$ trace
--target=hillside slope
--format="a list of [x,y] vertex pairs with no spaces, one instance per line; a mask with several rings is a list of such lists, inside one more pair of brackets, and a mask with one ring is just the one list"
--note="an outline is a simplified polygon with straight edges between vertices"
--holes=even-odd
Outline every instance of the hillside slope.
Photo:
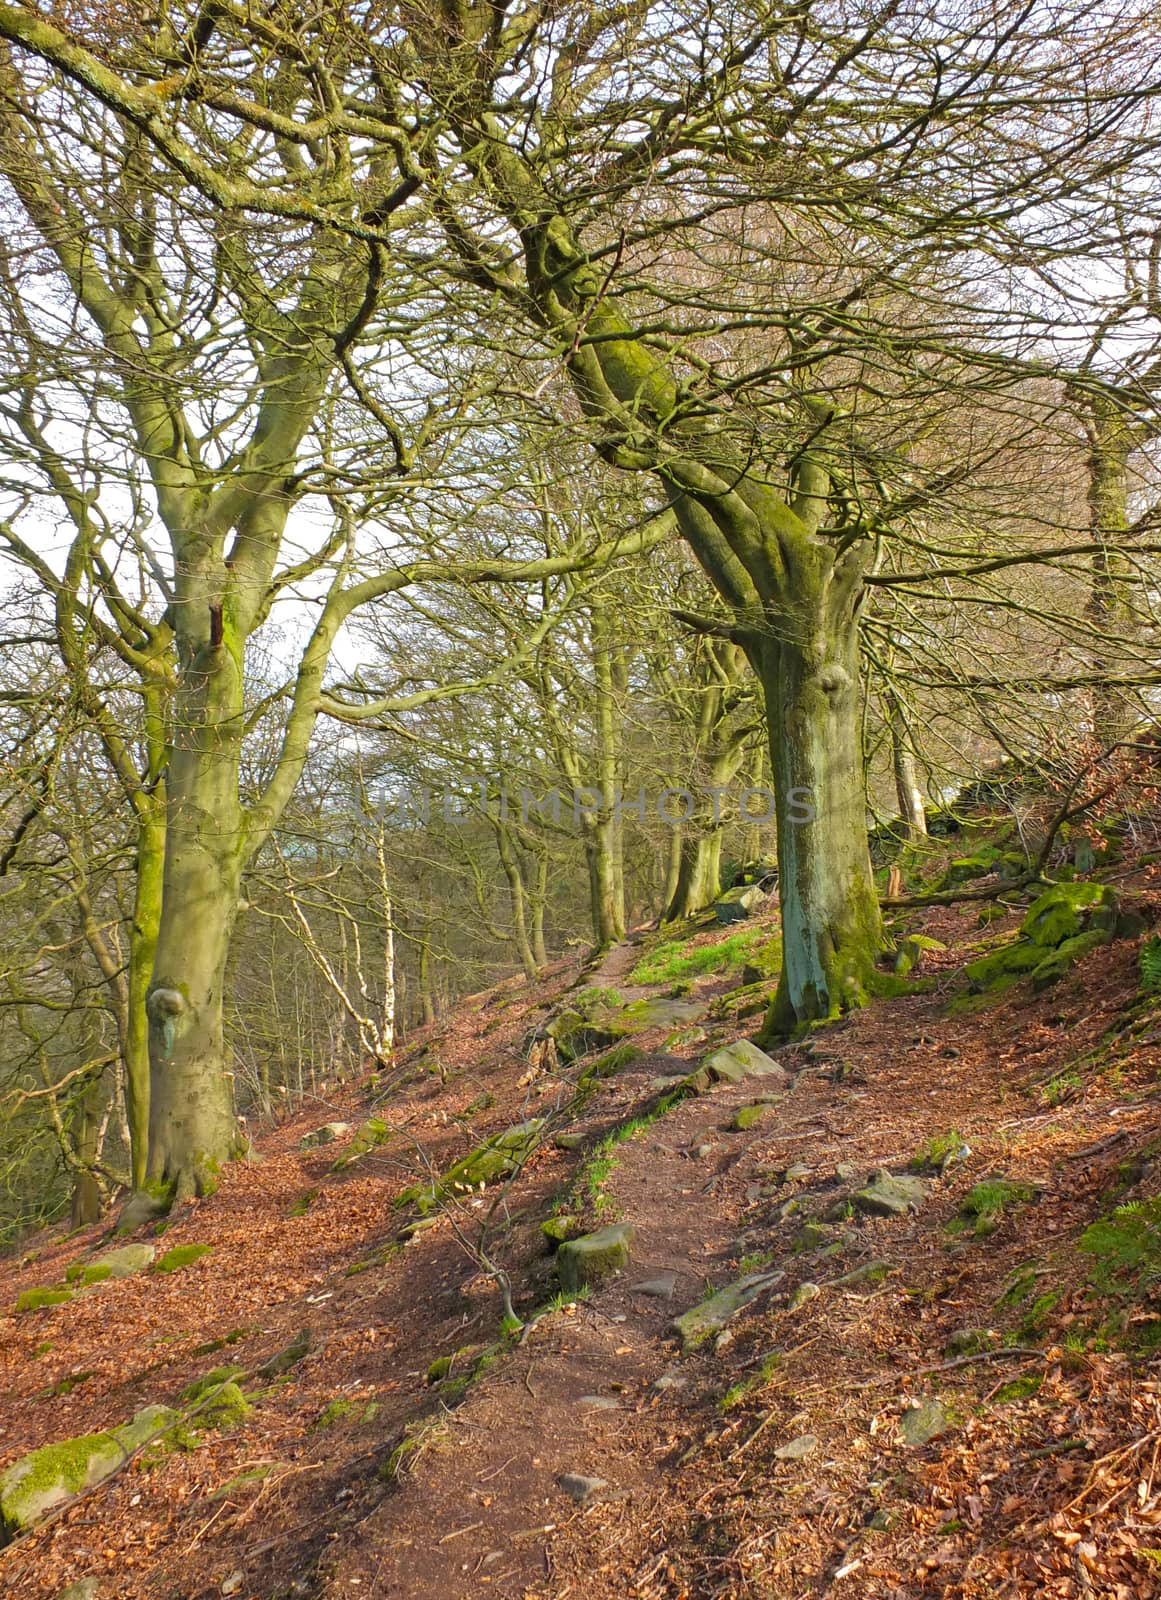
[[[964,963],[1017,928],[1019,908],[981,933],[975,906],[928,912],[917,983],[776,1056],[778,1072],[687,1093],[681,1082],[710,1052],[754,1027],[766,925],[630,943],[587,972],[561,965],[535,985],[505,983],[411,1040],[392,1079],[343,1087],[257,1139],[261,1158],[225,1171],[218,1194],[171,1217],[151,1268],[94,1284],[63,1303],[14,1311],[23,1291],[56,1286],[117,1242],[98,1229],[45,1237],[0,1269],[3,1468],[41,1445],[123,1422],[149,1403],[190,1410],[189,1385],[230,1362],[245,1404],[193,1415],[181,1449],[160,1442],[0,1553],[0,1589],[38,1600],[88,1576],[101,1600],[377,1596],[708,1600],[708,1596],[1151,1595],[1161,1590],[1161,1397],[1157,1388],[1161,1025],[1139,993],[1138,937],[1100,945],[1039,994],[1027,982],[964,1004]],[[541,1224],[555,1211],[563,1234],[630,1222],[630,1263],[579,1298],[564,1297]],[[422,1214],[432,1183],[486,1140],[543,1117],[513,1141],[515,1176],[440,1193]],[[683,1352],[671,1324],[708,1294],[744,1277],[749,1303]],[[303,1147],[302,1138],[328,1121],[350,1124],[332,1143]],[[162,1251],[208,1244],[197,1258],[159,1272]],[[557,1027],[559,1053],[542,1035],[579,998],[580,1019]],[[504,1328],[500,1278],[509,1283],[520,1327]],[[1152,868],[1131,879],[1148,897]]]

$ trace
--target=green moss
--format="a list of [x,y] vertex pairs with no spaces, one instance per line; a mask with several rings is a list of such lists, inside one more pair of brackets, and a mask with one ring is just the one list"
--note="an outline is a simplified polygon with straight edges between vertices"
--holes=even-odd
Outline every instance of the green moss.
[[626,1040],[622,1042],[600,1055],[585,1068],[578,1081],[578,1085],[584,1085],[593,1081],[609,1077],[640,1060],[644,1059],[645,1053],[630,1041]]
[[772,1109],[771,1105],[767,1103],[757,1103],[741,1107],[736,1113],[731,1126],[737,1131],[746,1131],[760,1122]]
[[287,1211],[288,1218],[297,1218],[306,1215],[320,1192],[318,1188],[313,1188],[306,1191],[294,1201]]
[[1116,914],[1116,894],[1107,885],[1082,881],[1055,884],[1032,903],[1021,925],[1021,935],[1044,950],[1053,949],[1084,931],[1090,922],[1098,922],[1106,933],[1111,933]]
[[213,1247],[206,1244],[191,1243],[173,1247],[158,1260],[154,1270],[160,1273],[171,1273],[182,1269],[211,1252]]
[[953,888],[987,875],[994,871],[1002,853],[994,846],[984,846],[974,854],[955,858],[950,861],[943,879],[943,887]]
[[1054,1288],[1038,1296],[1028,1308],[1021,1320],[1020,1327],[1021,1338],[1027,1340],[1033,1339],[1043,1334],[1049,1323],[1052,1312],[1061,1299],[1061,1292]]
[[625,1004],[623,996],[615,987],[594,986],[587,986],[569,997],[570,1007],[585,1017],[591,1017],[596,1011],[618,1009]]
[[706,944],[689,948],[688,939],[671,939],[658,946],[635,966],[628,979],[631,984],[665,984],[742,965],[753,958],[759,943],[765,946],[766,954],[763,958],[768,964],[770,948],[775,941],[761,927],[732,934],[714,944]]
[[947,949],[942,941],[920,934],[911,934],[901,941],[894,964],[895,975],[902,978],[907,977],[922,958],[926,951]]
[[196,1409],[193,1419],[197,1427],[223,1428],[242,1421],[252,1409],[235,1378],[245,1375],[245,1369],[235,1366],[223,1366],[215,1369],[188,1386],[182,1393],[183,1402]]
[[39,1397],[47,1399],[65,1396],[69,1394],[77,1387],[97,1375],[94,1369],[72,1373],[61,1379],[57,1383],[42,1391]]
[[1013,1307],[1021,1304],[1030,1297],[1033,1292],[1040,1273],[1040,1264],[1034,1259],[1020,1265],[1010,1273],[1004,1288],[997,1300],[997,1307]]
[[996,1392],[993,1398],[996,1404],[1007,1404],[1027,1398],[1037,1393],[1042,1386],[1043,1378],[1040,1374],[1029,1374],[1003,1384]]
[[1038,992],[1063,978],[1072,966],[1096,948],[1108,942],[1104,932],[1093,929],[1069,938],[1052,951],[1033,969],[1031,977],[1033,990]]
[[351,1416],[358,1408],[360,1402],[346,1397],[337,1397],[328,1403],[322,1410],[312,1426],[317,1430],[331,1427]]
[[965,971],[974,990],[996,992],[1012,986],[1041,963],[1045,955],[1043,948],[1024,939],[1018,938],[967,964]]
[[331,1170],[335,1172],[341,1171],[363,1158],[386,1143],[393,1131],[387,1122],[381,1118],[371,1117],[360,1124],[347,1147],[332,1165]]
[[70,1264],[66,1271],[66,1279],[69,1283],[92,1284],[104,1281],[113,1276],[112,1266],[98,1262],[88,1263],[78,1261]]
[[773,1351],[763,1359],[758,1368],[752,1373],[730,1386],[722,1397],[720,1404],[723,1411],[730,1411],[743,1404],[749,1397],[769,1384],[780,1367],[782,1356],[781,1351]]
[[73,1291],[69,1289],[42,1287],[37,1287],[23,1291],[18,1295],[15,1306],[16,1313],[25,1312],[53,1306],[67,1302],[73,1297]]
[[258,1327],[252,1326],[234,1329],[225,1335],[197,1346],[191,1353],[192,1357],[196,1358],[217,1352],[224,1348],[231,1346],[261,1331]]

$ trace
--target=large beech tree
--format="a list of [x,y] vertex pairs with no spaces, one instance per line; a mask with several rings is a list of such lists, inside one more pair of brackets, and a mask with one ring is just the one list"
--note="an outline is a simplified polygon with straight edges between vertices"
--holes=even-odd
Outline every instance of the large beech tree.
[[[178,143],[159,148],[141,105],[159,102],[137,83],[185,48],[174,27],[130,28],[123,78],[22,11],[8,34],[30,28],[33,48],[48,38],[55,67],[6,46],[0,60],[0,172],[4,180],[6,386],[0,408],[9,516],[0,529],[0,549],[53,599],[59,653],[137,820],[139,893],[134,913],[131,1040],[148,1024],[149,1079],[135,1050],[129,1059],[139,1214],[211,1185],[216,1167],[239,1147],[231,1075],[223,1056],[222,992],[244,870],[270,835],[298,781],[319,713],[360,716],[385,708],[327,693],[324,676],[335,637],[356,608],[428,576],[449,577],[455,558],[370,561],[361,554],[357,526],[391,504],[439,407],[430,407],[405,440],[373,375],[361,375],[355,359],[380,357],[402,292],[383,246],[359,254],[335,228],[301,214],[345,187],[336,215],[355,219],[347,133],[288,143],[280,133],[290,112],[272,109],[262,132],[234,144],[203,102],[192,102]],[[302,592],[312,614],[305,641],[279,690],[280,746],[260,785],[247,789],[242,760],[255,709],[246,699],[246,650],[283,595]],[[224,164],[242,204],[271,175],[298,197],[279,223],[204,201],[197,146]],[[593,548],[530,564],[475,553],[465,575],[537,578],[602,558]],[[87,670],[93,647],[119,658],[139,716],[128,729]],[[274,100],[292,108],[310,91],[311,67],[289,50],[276,70]],[[410,193],[407,185],[379,199],[379,225]],[[396,159],[373,152],[362,177],[369,184]]]
[[[277,359],[297,366],[276,448],[263,431],[257,465],[282,484],[299,390],[318,383],[319,307],[330,330],[359,315],[354,268],[379,282],[407,217],[414,223],[402,255],[422,273],[452,332],[506,322],[521,372],[541,360],[534,404],[570,386],[598,451],[616,467],[651,475],[727,609],[715,626],[745,651],[763,688],[778,809],[785,961],[771,1031],[830,1017],[866,997],[883,935],[867,857],[860,730],[859,617],[865,585],[891,533],[923,534],[915,518],[973,470],[972,449],[940,450],[941,395],[1003,393],[1007,361],[1039,354],[1022,278],[1041,260],[1099,250],[1111,221],[1107,180],[1153,146],[1146,103],[1158,91],[1156,27],[1134,0],[1092,17],[1089,7],[863,3],[673,7],[437,0],[385,9],[263,15],[217,0],[212,7],[168,7],[147,51],[138,30],[81,43],[23,8],[0,5],[0,33],[82,84],[230,218],[255,211],[320,230],[329,276],[306,264],[296,289],[295,333]],[[199,578],[197,652],[214,646],[213,587]],[[246,574],[270,542],[233,525]],[[279,517],[279,490],[261,495],[263,529]],[[259,590],[242,586],[237,597],[257,615]],[[238,504],[238,486],[222,484],[223,506]],[[334,235],[350,242],[336,264]]]

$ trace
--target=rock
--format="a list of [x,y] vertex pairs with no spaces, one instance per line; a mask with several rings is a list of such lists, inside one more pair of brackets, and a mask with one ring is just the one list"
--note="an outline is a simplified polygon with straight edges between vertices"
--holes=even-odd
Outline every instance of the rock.
[[655,1298],[664,1299],[670,1299],[673,1294],[676,1282],[676,1273],[668,1270],[654,1278],[632,1285],[630,1292]]
[[190,1243],[173,1247],[156,1262],[156,1271],[163,1274],[179,1271],[212,1252],[212,1246],[202,1243]]
[[972,1355],[987,1351],[995,1346],[996,1336],[993,1330],[982,1328],[968,1328],[957,1329],[949,1338],[946,1347],[946,1352],[949,1357]]
[[812,1434],[804,1434],[779,1447],[773,1452],[775,1459],[781,1460],[798,1461],[804,1459],[817,1449],[819,1442],[818,1438]]
[[929,1400],[913,1406],[903,1413],[899,1422],[900,1433],[905,1444],[910,1447],[919,1447],[945,1431],[951,1422],[946,1410],[939,1401]]
[[993,989],[1000,990],[1012,986],[1024,975],[1031,972],[1044,959],[1046,951],[1024,939],[1018,939],[966,964],[965,970],[973,990],[980,992]]
[[1108,942],[1105,933],[1097,929],[1091,929],[1066,940],[1060,946],[1051,952],[1032,970],[1031,983],[1034,992],[1040,992],[1061,980],[1074,965],[1096,948]]
[[443,1199],[470,1191],[514,1174],[537,1146],[544,1118],[532,1118],[488,1139],[452,1165],[438,1180],[415,1185],[402,1191],[396,1198],[396,1207],[415,1200],[423,1214],[430,1211]]
[[789,1073],[749,1040],[740,1039],[710,1054],[702,1063],[700,1069],[708,1073],[711,1081],[738,1083],[749,1077],[758,1076],[774,1080],[781,1087],[790,1083]]
[[821,1287],[816,1283],[807,1280],[801,1284],[793,1291],[788,1304],[788,1310],[794,1312],[818,1296],[821,1292]]
[[366,1120],[359,1125],[350,1143],[332,1166],[332,1171],[340,1171],[350,1166],[384,1144],[390,1137],[393,1130],[382,1118],[373,1117]]
[[834,1174],[836,1180],[843,1183],[852,1183],[858,1180],[858,1170],[849,1163],[839,1163],[835,1165]]
[[740,885],[728,891],[714,903],[713,909],[718,922],[724,925],[744,920],[754,914],[765,902],[766,894],[758,883]]
[[793,1247],[796,1252],[804,1252],[816,1250],[829,1243],[831,1239],[830,1231],[819,1223],[808,1222],[799,1230],[793,1242]]
[[134,1232],[138,1228],[165,1215],[167,1205],[165,1200],[146,1191],[141,1190],[132,1194],[120,1211],[115,1232],[120,1235]]
[[630,1247],[635,1231],[630,1223],[619,1223],[607,1226],[591,1234],[563,1242],[556,1253],[557,1269],[562,1289],[567,1293],[577,1293],[586,1285],[594,1284],[627,1266],[630,1258]]
[[658,1392],[663,1392],[687,1387],[688,1381],[686,1377],[671,1369],[661,1374],[651,1385],[652,1389]]
[[768,1113],[770,1109],[769,1101],[750,1104],[739,1108],[734,1117],[731,1126],[734,1131],[746,1131],[760,1122]]
[[1091,926],[1110,939],[1115,929],[1118,910],[1118,896],[1110,886],[1087,881],[1057,883],[1033,901],[1021,924],[1021,936],[1046,953],[1087,930]]
[[308,1149],[332,1143],[350,1133],[350,1124],[340,1121],[327,1123],[305,1134],[299,1141],[299,1149]]
[[550,1252],[555,1252],[575,1231],[578,1219],[568,1215],[558,1215],[544,1220],[541,1224],[541,1231],[547,1243]]
[[57,1596],[55,1600],[98,1600],[99,1592],[99,1579],[94,1576],[89,1576],[72,1583]]
[[312,1344],[312,1336],[309,1328],[303,1328],[289,1345],[269,1358],[258,1370],[259,1376],[266,1378],[281,1376],[304,1359],[310,1351]]
[[115,1471],[139,1446],[181,1421],[179,1413],[166,1406],[154,1405],[138,1411],[130,1422],[109,1430],[75,1437],[36,1450],[13,1463],[0,1477],[0,1544],[5,1543],[35,1525],[54,1507],[98,1483]]
[[791,1165],[785,1169],[782,1182],[787,1183],[801,1181],[809,1177],[811,1173],[810,1166],[800,1162]]
[[123,1278],[134,1274],[151,1265],[156,1256],[156,1247],[146,1244],[133,1244],[120,1247],[104,1254],[89,1262],[75,1261],[66,1270],[67,1282],[91,1285],[107,1280]]
[[947,947],[942,941],[919,934],[912,934],[901,941],[894,966],[895,975],[903,977],[908,976],[914,968],[921,964],[924,953],[929,950],[942,950]]
[[717,1333],[765,1290],[781,1280],[783,1272],[748,1275],[732,1283],[676,1318],[670,1328],[680,1338],[684,1352],[689,1352]]
[[863,1264],[835,1280],[835,1286],[854,1286],[865,1283],[883,1281],[891,1270],[891,1264],[885,1261],[877,1260]]
[[909,1176],[894,1176],[884,1168],[876,1172],[869,1185],[852,1195],[852,1202],[858,1210],[870,1215],[890,1217],[902,1215],[922,1203],[926,1196],[926,1186],[922,1179]]
[[579,1132],[571,1131],[566,1131],[555,1134],[554,1143],[557,1148],[564,1151],[572,1151],[582,1146],[585,1140],[585,1135]]
[[559,1475],[556,1480],[561,1489],[574,1500],[581,1504],[585,1503],[602,1490],[608,1487],[607,1481],[603,1479],[570,1472]]
[[245,1581],[243,1570],[237,1569],[223,1579],[219,1587],[219,1591],[224,1597],[240,1593]]
[[612,1411],[621,1409],[619,1403],[615,1398],[599,1395],[583,1395],[575,1403],[580,1407],[592,1410],[601,1410]]

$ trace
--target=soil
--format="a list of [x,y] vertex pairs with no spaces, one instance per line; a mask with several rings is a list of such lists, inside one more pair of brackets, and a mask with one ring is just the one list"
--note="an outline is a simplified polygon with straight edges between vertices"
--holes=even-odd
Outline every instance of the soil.
[[[392,1078],[344,1085],[256,1134],[256,1158],[224,1172],[219,1193],[173,1214],[157,1247],[209,1243],[213,1251],[170,1276],[151,1271],[100,1285],[64,1305],[0,1317],[0,1469],[39,1445],[120,1422],[224,1362],[239,1363],[253,1410],[230,1428],[202,1431],[191,1448],[144,1455],[0,1554],[0,1591],[45,1600],[86,1574],[115,1600],[369,1596],[432,1600],[488,1595],[514,1600],[787,1600],[799,1596],[1151,1596],[1161,1591],[1161,1392],[1150,1329],[1161,1320],[1157,1298],[1098,1292],[1080,1234],[1119,1200],[1157,1196],[1161,1027],[1141,1006],[1137,940],[1099,948],[1054,988],[1035,996],[1026,982],[972,1010],[948,1014],[981,927],[971,904],[911,918],[949,948],[924,953],[917,987],[778,1053],[789,1086],[770,1092],[759,1078],[680,1101],[654,1121],[656,1074],[694,1066],[717,1041],[752,1034],[759,1019],[706,1018],[703,1037],[668,1043],[665,1026],[642,1037],[646,1055],[600,1085],[578,1116],[566,1109],[579,1068],[531,1068],[527,1042],[573,985],[618,984],[626,998],[666,991],[627,986],[642,935],[592,969],[561,963],[531,987],[513,979],[410,1038]],[[528,1116],[547,1116],[546,1135],[513,1183],[441,1205],[431,1226],[401,1242],[416,1209],[394,1205],[402,1189]],[[621,1217],[635,1227],[629,1271],[564,1304],[539,1224],[556,1204],[593,1227]],[[916,1210],[889,1219],[857,1213],[826,1224],[828,1245],[800,1236],[883,1166],[899,1173],[935,1139],[953,1151]],[[0,1267],[0,1306],[31,1286],[52,1285],[107,1240],[109,1226],[42,1235]],[[719,1339],[682,1356],[670,1323],[712,1289],[755,1271],[773,1279]],[[345,1143],[301,1149],[302,1136],[328,1120],[389,1122],[388,1142],[342,1171],[331,1170]],[[995,1175],[1028,1187],[988,1234],[949,1231],[973,1186]],[[906,1445],[898,1424],[908,1407],[933,1399],[943,1407],[944,1430],[919,1447]],[[584,1170],[594,1142],[636,1116],[643,1124],[614,1149],[598,1195]],[[307,1329],[309,1353],[278,1377],[259,1370]],[[502,1335],[502,1300],[493,1268],[506,1274],[524,1330]],[[699,978],[690,997],[712,1010],[738,977]],[[735,1113],[767,1092],[775,1097],[756,1125],[736,1131]],[[448,1355],[464,1390],[427,1380],[432,1361]],[[560,1485],[567,1473],[602,1480],[582,1502]],[[634,1286],[672,1272],[669,1300]],[[555,1147],[562,1128],[585,1135],[581,1149]],[[952,1335],[986,1329],[964,1355]]]

